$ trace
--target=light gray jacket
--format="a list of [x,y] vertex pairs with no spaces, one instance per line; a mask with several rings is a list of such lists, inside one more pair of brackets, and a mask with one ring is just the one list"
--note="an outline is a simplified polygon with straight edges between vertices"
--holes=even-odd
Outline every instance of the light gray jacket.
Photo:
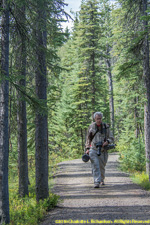
[[[92,149],[97,150],[96,145],[96,143],[102,141],[102,142],[107,141],[110,143],[113,143],[114,139],[113,135],[112,134],[112,133],[109,128],[109,125],[102,122],[101,126],[99,128],[96,123],[97,122],[94,122],[89,126],[87,134],[85,147],[87,148],[91,148]],[[90,138],[91,137],[94,136],[94,138],[93,138],[91,143]],[[102,148],[101,150],[103,151],[104,149]],[[97,129],[98,131],[96,134]],[[95,137],[94,135],[95,133]]]

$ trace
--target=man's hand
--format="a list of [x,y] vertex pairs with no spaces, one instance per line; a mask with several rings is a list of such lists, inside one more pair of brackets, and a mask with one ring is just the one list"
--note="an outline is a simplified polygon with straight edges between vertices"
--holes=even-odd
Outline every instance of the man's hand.
[[87,149],[86,154],[90,155],[89,154],[89,149]]
[[104,142],[102,147],[104,147],[108,145],[109,144],[107,140],[106,142]]

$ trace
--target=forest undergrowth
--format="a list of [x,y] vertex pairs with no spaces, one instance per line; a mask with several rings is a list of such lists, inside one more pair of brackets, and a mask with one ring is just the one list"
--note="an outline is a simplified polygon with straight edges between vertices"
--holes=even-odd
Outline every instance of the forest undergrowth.
[[51,190],[53,186],[53,176],[56,172],[57,166],[58,163],[68,159],[64,157],[58,155],[54,153],[52,153],[49,162],[49,197],[43,201],[41,200],[37,203],[36,199],[35,188],[35,164],[34,157],[30,156],[29,161],[29,195],[24,198],[19,197],[18,190],[18,170],[17,163],[15,159],[11,159],[11,163],[9,166],[9,189],[10,209],[10,225],[37,225],[39,221],[41,221],[44,217],[48,211],[56,206],[58,201],[59,201],[59,196],[52,193]]
[[129,175],[133,182],[138,184],[143,188],[150,191],[150,186],[149,177],[147,173],[146,175],[146,168],[145,151],[145,147],[143,142],[141,142],[138,140],[133,139],[130,143],[130,144],[128,143],[124,144],[125,142],[121,140],[118,143],[117,149],[120,156],[119,160],[120,162],[120,169],[125,172],[129,173]]

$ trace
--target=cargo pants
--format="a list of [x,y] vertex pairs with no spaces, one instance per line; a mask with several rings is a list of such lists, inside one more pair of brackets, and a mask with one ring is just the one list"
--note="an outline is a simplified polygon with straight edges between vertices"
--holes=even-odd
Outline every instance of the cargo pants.
[[105,168],[108,158],[108,154],[106,150],[102,152],[100,156],[97,155],[97,151],[92,149],[90,149],[89,154],[91,163],[93,178],[94,180],[94,184],[100,184],[100,182],[103,182],[105,178]]

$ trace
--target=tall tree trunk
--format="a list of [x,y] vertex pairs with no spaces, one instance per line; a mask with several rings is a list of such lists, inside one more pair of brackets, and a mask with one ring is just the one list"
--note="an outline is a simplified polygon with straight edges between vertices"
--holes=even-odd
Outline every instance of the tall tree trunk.
[[108,58],[106,60],[107,71],[109,82],[109,101],[110,115],[111,123],[113,134],[114,137],[114,104],[113,89],[113,83],[111,69],[111,63],[110,54],[109,47],[107,47],[107,56]]
[[[93,50],[91,56],[91,60],[92,66],[91,64],[92,76],[92,109],[95,109],[95,97],[96,93],[95,82],[95,77],[96,73],[95,68],[95,50]],[[95,40],[94,42],[95,34],[95,30],[92,28],[91,32],[92,34],[91,47],[94,48],[95,48]],[[93,22],[91,23],[94,24],[94,15],[93,8],[93,4],[91,4],[91,10],[92,8],[91,14],[91,18],[89,19]]]
[[91,70],[92,68],[92,109],[95,109],[95,97],[96,93],[95,82],[95,53],[94,50],[91,56],[92,66]]
[[3,0],[2,3],[2,18],[1,22],[2,26],[1,41],[1,75],[2,81],[0,87],[0,210],[1,216],[0,221],[1,225],[4,221],[7,225],[9,222],[9,201],[8,180],[8,168],[9,148],[9,144],[8,123],[8,112],[9,90],[9,84],[8,80],[9,74],[9,7],[8,2],[7,0]]
[[[135,134],[136,138],[139,138],[140,134],[140,125],[138,121],[139,119],[139,115],[138,110],[136,106],[138,103],[138,97],[135,97],[134,100],[135,107],[134,108],[134,114],[135,126],[136,130],[135,128]],[[135,89],[133,86],[133,91],[135,91]]]
[[[19,195],[22,197],[28,195],[28,166],[27,145],[27,129],[26,108],[26,102],[23,98],[22,94],[19,90],[18,93],[18,109],[17,113],[18,131],[18,156],[19,176]],[[17,48],[17,56],[18,60],[17,64],[18,72],[22,77],[19,81],[19,87],[25,91],[26,83],[26,36],[24,26],[25,28],[25,19],[26,21],[25,14],[25,6],[24,6],[20,8],[19,7],[16,13],[16,18],[20,26],[19,34],[17,43],[19,43],[18,47]]]
[[[47,120],[47,112],[43,113],[39,111],[36,114],[36,133],[35,137],[36,143],[36,194],[37,202],[38,200],[47,198],[49,194],[48,187],[48,134],[47,129],[48,131]],[[42,5],[40,2],[38,3],[37,20],[37,24],[36,28],[37,28],[36,34],[37,42],[37,47],[36,51],[37,57],[36,83],[36,92],[37,96],[45,106],[45,110],[47,107],[47,95],[46,64],[46,43],[47,39],[46,26],[46,13],[45,2],[44,0]]]
[[84,151],[84,146],[85,146],[84,142],[85,144],[84,140],[83,129],[81,128],[80,132],[81,130],[81,137],[82,147],[82,151]]
[[[143,43],[143,75],[145,87],[146,93],[146,98],[147,100],[145,104],[145,114],[144,125],[145,133],[145,142],[146,160],[146,172],[148,173],[149,177],[149,182],[150,180],[150,75],[149,58],[149,49],[148,32],[148,23],[144,18],[143,23],[143,29],[145,32],[146,33],[145,36]],[[147,16],[147,11],[146,13],[147,7],[147,0],[142,0],[143,6],[143,11],[142,15],[145,16]]]

